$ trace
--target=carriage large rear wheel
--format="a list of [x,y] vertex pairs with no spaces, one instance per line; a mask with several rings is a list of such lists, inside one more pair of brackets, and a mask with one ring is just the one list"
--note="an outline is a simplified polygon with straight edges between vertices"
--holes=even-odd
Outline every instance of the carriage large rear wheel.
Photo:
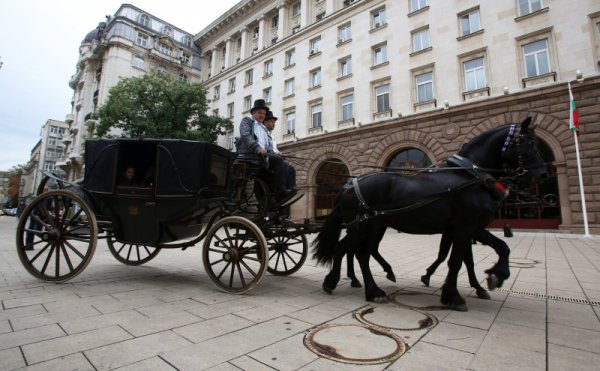
[[124,264],[134,266],[141,265],[153,259],[159,253],[161,249],[156,247],[139,244],[126,243],[118,241],[112,234],[109,234],[107,238],[107,244],[110,252],[118,261]]
[[267,242],[261,230],[250,220],[236,216],[229,216],[218,221],[209,230],[204,240],[203,251],[203,264],[207,274],[213,283],[221,290],[231,293],[243,293],[255,287],[262,279],[266,271],[268,261]]
[[300,269],[304,263],[308,254],[308,243],[307,238],[303,235],[290,236],[282,235],[277,235],[267,239],[269,254],[268,272],[274,275],[291,275]]
[[62,190],[44,192],[34,199],[25,209],[17,225],[16,238],[17,253],[23,265],[30,274],[42,280],[59,282],[68,280],[78,275],[90,263],[96,247],[97,239],[97,225],[95,215],[83,199],[71,192]]

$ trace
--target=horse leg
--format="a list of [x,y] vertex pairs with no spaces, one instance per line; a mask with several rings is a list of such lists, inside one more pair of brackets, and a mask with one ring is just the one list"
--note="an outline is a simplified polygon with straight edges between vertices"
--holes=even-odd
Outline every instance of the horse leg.
[[508,279],[510,275],[509,260],[510,250],[507,244],[501,239],[495,236],[490,232],[484,229],[476,233],[476,238],[482,243],[490,246],[495,250],[498,255],[499,259],[493,267],[485,271],[488,275],[487,284],[488,282],[488,289],[493,290],[498,287],[502,287],[504,280]]
[[382,266],[383,270],[387,273],[386,276],[387,279],[393,282],[396,282],[396,278],[391,266],[381,255],[378,250],[378,248],[376,248],[372,253],[373,258]]
[[349,240],[347,235],[339,241],[334,254],[333,260],[332,267],[330,271],[326,276],[323,283],[322,287],[324,291],[330,294],[335,290],[340,279],[341,271],[341,264],[344,256],[348,250],[348,246]]
[[427,268],[425,275],[421,276],[421,281],[425,286],[429,287],[430,282],[430,278],[441,263],[445,261],[450,251],[452,244],[453,237],[451,233],[443,233],[440,243],[438,255],[437,259]]
[[474,261],[473,257],[472,246],[470,246],[465,252],[464,258],[464,262],[467,270],[469,281],[471,287],[475,288],[477,297],[481,299],[487,299],[487,300],[491,299],[489,294],[479,283],[475,273],[474,266]]
[[362,285],[355,275],[354,264],[355,253],[353,251],[349,251],[346,256],[347,262],[347,276],[351,281],[351,287],[359,288],[363,286]]
[[453,233],[454,237],[453,246],[448,263],[449,270],[447,276],[447,277],[442,289],[441,300],[442,304],[447,305],[453,310],[462,311],[466,311],[468,310],[464,299],[460,295],[457,288],[457,284],[458,274],[461,268],[466,249],[471,247],[471,236],[464,231],[458,232],[459,231]]
[[383,227],[371,224],[370,228],[367,227],[370,225],[365,223],[361,228],[361,232],[366,236],[368,236],[367,244],[361,244],[356,251],[356,255],[362,272],[365,289],[365,297],[367,301],[381,303],[387,303],[388,299],[385,292],[378,287],[374,279],[370,269],[369,262],[372,252],[377,250],[379,244],[385,233],[386,228],[384,225]]

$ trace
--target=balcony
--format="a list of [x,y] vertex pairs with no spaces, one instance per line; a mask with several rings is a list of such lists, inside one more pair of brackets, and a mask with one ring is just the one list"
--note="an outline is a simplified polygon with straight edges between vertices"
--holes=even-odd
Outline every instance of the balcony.
[[74,114],[67,114],[65,117],[65,123],[70,124],[74,122],[75,116]]

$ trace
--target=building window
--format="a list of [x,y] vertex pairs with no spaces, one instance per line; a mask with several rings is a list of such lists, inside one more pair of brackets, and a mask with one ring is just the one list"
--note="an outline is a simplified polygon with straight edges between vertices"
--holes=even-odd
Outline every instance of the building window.
[[385,8],[381,8],[377,10],[376,10],[371,13],[372,28],[378,28],[386,24],[386,12]]
[[480,24],[479,8],[466,14],[460,15],[460,28],[461,36],[465,36],[478,31],[481,29]]
[[245,85],[249,85],[253,84],[253,69],[250,69],[245,72]]
[[319,21],[326,17],[326,12],[322,12],[316,15],[316,21]]
[[321,68],[317,68],[317,69],[311,71],[310,74],[310,79],[311,87],[313,88],[321,86]]
[[347,41],[351,40],[351,24],[347,24],[340,26],[338,29],[338,39],[339,43],[343,43]]
[[471,91],[481,89],[486,87],[486,82],[484,64],[484,58],[477,58],[463,63],[464,68],[465,84],[466,91]]
[[213,100],[217,100],[220,99],[220,85],[218,85],[214,87],[213,94]]
[[545,74],[550,72],[550,64],[547,39],[538,41],[522,46],[526,73],[526,77],[532,77]]
[[145,62],[143,58],[138,56],[134,56],[132,61],[132,65],[137,68],[145,70]]
[[427,0],[411,0],[411,12],[413,12],[421,9],[427,6]]
[[189,54],[183,53],[182,53],[180,57],[180,60],[182,64],[189,64],[190,60],[191,60],[191,56]]
[[295,65],[295,49],[291,49],[291,50],[286,51],[285,56],[285,66],[288,67]]
[[292,17],[295,17],[300,15],[301,13],[301,2],[297,2],[292,5]]
[[273,60],[271,59],[264,62],[264,76],[267,77],[272,75],[273,73]]
[[252,97],[251,95],[249,96],[244,97],[244,111],[250,111],[252,107]]
[[179,73],[178,79],[179,77],[179,81],[183,82],[187,82],[188,80],[188,76],[186,74],[182,73],[180,75]]
[[141,33],[138,32],[136,40],[136,44],[143,47],[147,47],[148,43],[148,39],[149,39],[148,35]]
[[184,35],[182,38],[182,42],[185,46],[190,47],[191,47],[192,41],[191,37],[187,35]]
[[159,45],[159,51],[164,54],[170,56],[171,56],[173,52],[173,48],[170,47],[165,44],[161,43]]
[[422,30],[413,32],[412,36],[413,48],[413,52],[417,52],[426,49],[430,47],[429,32],[429,28],[427,28]]
[[234,93],[236,88],[236,78],[234,77],[230,79],[229,78],[228,89],[228,93]]
[[542,9],[543,5],[542,0],[518,0],[519,6],[519,12],[520,16],[526,15],[537,11]]
[[425,102],[434,99],[433,94],[433,83],[432,76],[433,76],[432,72],[428,72],[423,74],[418,75],[415,77],[417,93],[417,103]]
[[150,20],[149,16],[145,14],[141,14],[139,17],[139,22],[142,26],[146,27],[150,27]]
[[321,37],[317,37],[317,38],[311,40],[310,43],[310,55],[311,55],[322,52],[321,51]]
[[227,105],[227,112],[228,118],[233,118],[234,116],[234,103],[232,102]]
[[373,47],[373,65],[376,66],[384,63],[387,62],[387,44],[383,44],[378,46]]
[[255,27],[253,30],[253,39],[256,40],[258,39],[259,35],[259,27]]
[[318,128],[322,127],[322,103],[319,103],[311,105],[311,128]]
[[295,133],[295,111],[291,111],[286,113],[286,122],[287,134],[290,134]]
[[159,66],[157,69],[157,73],[160,75],[167,75],[167,69],[163,66]]
[[269,87],[265,89],[263,89],[263,98],[267,104],[270,104],[272,101],[272,89],[273,88]]
[[350,76],[348,75],[352,74],[352,61],[351,56],[349,56],[339,61],[340,69],[340,77]]
[[390,107],[389,98],[389,84],[386,84],[375,87],[376,109],[378,113],[383,112],[389,111]]
[[349,95],[342,96],[340,99],[341,115],[341,119],[342,121],[347,120],[349,120],[353,118],[353,94],[349,94]]
[[271,27],[274,28],[278,27],[278,22],[279,18],[278,15],[276,15],[271,18]]
[[162,32],[163,34],[168,36],[172,36],[173,30],[170,26],[165,25],[164,27],[163,25]]
[[294,95],[294,85],[295,83],[294,78],[291,78],[285,81],[285,90],[286,96],[289,96]]
[[219,109],[215,109],[212,111],[213,115],[213,116],[218,117],[219,115]]
[[344,0],[343,3],[344,7],[350,6],[351,5],[357,2],[359,0]]

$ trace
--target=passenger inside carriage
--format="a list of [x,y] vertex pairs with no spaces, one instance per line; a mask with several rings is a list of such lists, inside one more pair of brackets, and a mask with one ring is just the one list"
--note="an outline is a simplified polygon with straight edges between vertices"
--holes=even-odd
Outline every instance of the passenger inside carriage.
[[136,174],[135,167],[132,165],[127,165],[123,171],[122,174],[119,184],[125,186],[137,186],[139,185],[136,179]]

